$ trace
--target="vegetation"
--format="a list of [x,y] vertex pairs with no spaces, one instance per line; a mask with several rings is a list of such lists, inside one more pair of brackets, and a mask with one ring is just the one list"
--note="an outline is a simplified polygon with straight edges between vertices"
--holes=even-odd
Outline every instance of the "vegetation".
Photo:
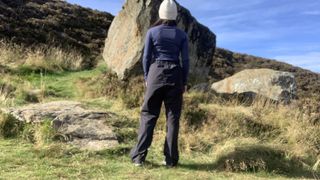
[[298,90],[298,96],[304,98],[312,96],[318,96],[320,93],[320,74],[316,73],[297,67],[281,62],[274,60],[267,59],[253,56],[245,54],[235,53],[225,49],[217,48],[215,53],[214,60],[212,66],[211,72],[210,72],[212,79],[211,81],[217,81],[223,79],[232,75],[245,69],[262,68],[266,68],[283,71],[292,72],[295,76],[297,82]]
[[67,70],[71,71],[82,70],[85,59],[82,55],[75,51],[71,49],[67,49],[63,50],[61,48],[46,46],[42,46],[35,48],[27,48],[16,44],[10,43],[4,41],[0,42],[0,51],[1,55],[0,60],[0,64],[2,64],[13,68],[13,70],[17,70],[19,74],[27,73],[30,71],[46,73],[54,73],[61,72]]
[[[184,177],[191,179],[221,179],[228,178],[253,179],[274,178],[278,179],[295,178],[319,178],[320,135],[320,113],[319,96],[308,98],[302,98],[287,106],[275,103],[266,99],[258,98],[250,104],[233,99],[227,100],[213,93],[188,92],[184,96],[184,109],[181,121],[180,139],[181,165],[175,169],[168,169],[161,167],[163,142],[165,138],[165,117],[163,112],[158,122],[154,136],[154,142],[150,151],[147,164],[142,168],[137,168],[131,165],[128,155],[130,148],[134,145],[139,124],[140,106],[143,99],[144,84],[142,77],[136,77],[128,82],[119,81],[114,74],[109,71],[106,66],[99,64],[96,69],[80,71],[73,71],[67,68],[55,68],[63,66],[64,62],[56,60],[54,66],[45,58],[34,58],[40,53],[46,58],[53,52],[39,51],[30,51],[28,56],[21,55],[21,63],[15,67],[6,62],[10,57],[0,63],[1,73],[0,87],[1,107],[10,107],[37,102],[44,102],[56,100],[74,100],[83,102],[86,106],[112,112],[121,117],[106,121],[112,126],[120,142],[120,146],[109,150],[94,152],[78,150],[63,143],[64,138],[59,135],[52,127],[49,119],[39,124],[23,124],[15,118],[4,113],[0,115],[0,178],[18,179],[23,178],[82,178],[86,179],[99,178],[107,178],[122,179],[128,178],[145,179],[180,179]],[[10,45],[6,45],[8,54],[19,54],[19,50]],[[25,68],[25,60],[29,57],[34,57],[32,68]],[[54,51],[52,58],[59,58]],[[57,54],[61,51],[57,48]]]
[[40,45],[50,44],[56,47],[61,47],[62,49],[69,48],[75,49],[83,55],[87,57],[86,67],[91,67],[96,64],[93,60],[99,55],[104,44],[104,40],[107,35],[108,29],[113,19],[113,15],[105,12],[101,12],[78,6],[72,5],[64,1],[56,0],[35,0],[31,1],[13,0],[0,0],[0,26],[0,39],[7,39],[15,43],[30,47],[37,47]]
[[[102,62],[99,56],[113,16],[109,14],[71,5],[63,1],[53,0],[35,0],[31,1],[9,0],[0,0],[0,55],[0,108],[4,108],[58,100],[69,100],[80,101],[89,108],[113,112],[118,118],[108,119],[106,123],[111,125],[121,145],[116,148],[98,152],[82,151],[62,142],[66,139],[53,129],[50,118],[41,123],[27,124],[21,122],[12,116],[0,111],[0,179],[20,179],[24,178],[41,179],[171,179],[267,179],[311,178],[319,179],[320,167],[320,75],[287,64],[243,54],[236,53],[217,48],[210,73],[212,82],[220,80],[246,68],[268,68],[293,72],[297,78],[299,99],[286,106],[259,97],[249,103],[236,99],[226,99],[212,93],[187,92],[184,96],[184,109],[181,120],[179,148],[181,153],[180,166],[174,169],[168,169],[160,166],[166,126],[165,116],[162,112],[157,124],[153,142],[145,167],[137,168],[132,165],[128,156],[129,151],[136,141],[140,115],[140,107],[143,100],[144,85],[143,77],[139,76],[126,81],[120,81]],[[190,81],[196,83],[196,79]]]

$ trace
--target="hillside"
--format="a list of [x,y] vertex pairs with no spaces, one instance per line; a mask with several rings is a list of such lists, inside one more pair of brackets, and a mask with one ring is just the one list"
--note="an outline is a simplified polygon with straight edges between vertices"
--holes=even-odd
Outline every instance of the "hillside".
[[[236,98],[228,99],[211,91],[205,92],[187,91],[184,95],[184,101],[179,134],[179,150],[181,154],[178,168],[170,169],[162,166],[163,156],[163,145],[166,135],[166,115],[162,111],[155,128],[154,139],[144,167],[134,167],[128,155],[136,141],[145,86],[143,76],[132,77],[127,81],[120,80],[99,56],[111,21],[112,15],[69,4],[64,1],[52,0],[0,0],[0,159],[0,179],[178,179],[320,179],[320,115],[319,74],[276,61],[233,52],[223,49],[217,48],[214,57],[208,56],[213,61],[210,69],[211,83],[220,80],[246,68],[259,68],[263,67],[294,72],[298,81],[300,98],[287,105],[259,97],[251,103],[244,103]],[[87,67],[82,66],[88,55],[94,57],[95,61],[90,60]],[[110,140],[116,144],[105,149]],[[191,80],[190,85],[196,84],[201,81]],[[93,147],[94,150],[84,149],[85,145]]]
[[268,68],[276,70],[291,72],[295,75],[298,87],[298,97],[308,97],[312,95],[320,94],[320,74],[307,70],[285,63],[274,60],[263,58],[245,54],[237,53],[221,48],[217,48],[215,54],[210,75],[212,77],[213,81],[217,81],[228,77],[232,75],[245,69],[262,68]]
[[113,15],[105,12],[101,12],[70,4],[61,0],[0,0],[0,39],[5,39],[15,43],[27,46],[32,46],[47,45],[56,46],[64,48],[75,48],[84,55],[94,58],[100,54],[104,44],[108,29],[113,19]]
[[[62,47],[70,47],[74,48],[83,55],[92,57],[87,62],[87,68],[95,65],[94,59],[101,53],[107,33],[109,27],[114,17],[110,14],[70,4],[64,1],[56,0],[30,0],[26,1],[18,0],[0,0],[0,39],[9,41],[27,46],[33,46],[46,45]],[[269,68],[279,70],[292,72],[295,74],[299,89],[298,95],[305,96],[312,94],[320,93],[320,75],[310,71],[284,63],[276,61],[244,54],[235,53],[225,49],[217,48],[213,61],[210,74],[213,81],[217,81],[230,76],[244,69],[251,68]]]

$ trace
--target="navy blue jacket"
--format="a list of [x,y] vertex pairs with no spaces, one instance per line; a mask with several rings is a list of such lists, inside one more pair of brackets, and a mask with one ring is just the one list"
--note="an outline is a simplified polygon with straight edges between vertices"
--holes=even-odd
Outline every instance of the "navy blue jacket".
[[175,26],[160,25],[149,29],[146,36],[143,60],[144,77],[147,78],[149,72],[149,68],[153,60],[170,61],[175,61],[180,62],[179,57],[181,53],[181,55],[183,74],[183,82],[185,86],[187,84],[189,69],[189,61],[188,42],[188,38],[186,33]]

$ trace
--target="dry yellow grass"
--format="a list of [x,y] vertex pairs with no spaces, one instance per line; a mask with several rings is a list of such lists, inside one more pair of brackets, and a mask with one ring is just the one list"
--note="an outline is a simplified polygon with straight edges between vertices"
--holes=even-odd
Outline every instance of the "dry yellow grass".
[[78,52],[74,50],[68,49],[64,50],[60,48],[56,47],[45,46],[34,48],[29,48],[10,43],[2,41],[0,41],[0,65],[9,67],[14,68],[25,66],[29,67],[35,70],[44,70],[54,72],[66,70],[80,70],[83,68],[83,64],[82,64],[85,60],[83,56]]

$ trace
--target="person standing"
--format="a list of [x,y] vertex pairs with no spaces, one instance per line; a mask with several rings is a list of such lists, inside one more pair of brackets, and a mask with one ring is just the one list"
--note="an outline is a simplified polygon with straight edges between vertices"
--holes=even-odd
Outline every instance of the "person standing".
[[164,0],[161,5],[159,11],[159,15],[160,19],[156,22],[154,26],[148,30],[145,41],[145,45],[143,57],[143,67],[146,84],[146,90],[141,112],[141,118],[137,144],[133,148],[130,153],[131,158],[134,165],[139,166],[143,165],[152,142],[154,128],[159,117],[161,106],[164,102],[166,113],[166,137],[164,147],[165,165],[169,167],[173,167],[177,165],[179,160],[178,141],[179,127],[179,123],[182,107],[183,93],[186,91],[189,69],[188,37],[185,32],[177,28],[176,20],[178,13],[177,6],[174,0]]

